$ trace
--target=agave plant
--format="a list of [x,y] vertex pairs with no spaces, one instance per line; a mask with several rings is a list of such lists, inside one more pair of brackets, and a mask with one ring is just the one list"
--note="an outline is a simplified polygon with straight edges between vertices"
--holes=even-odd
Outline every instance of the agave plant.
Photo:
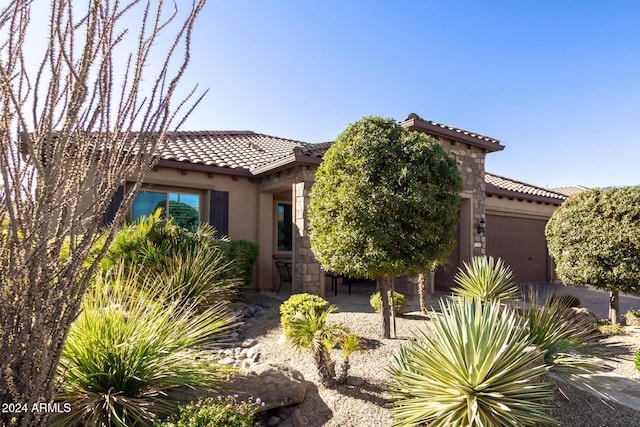
[[482,302],[478,299],[462,298],[441,303],[442,316],[432,312],[433,321],[425,324],[426,329],[419,331],[414,340],[402,347],[390,369],[394,382],[390,385],[394,400],[392,411],[397,426],[411,426],[427,422],[430,427],[447,426],[531,426],[543,423],[555,424],[555,420],[544,411],[548,408],[542,401],[554,397],[554,386],[540,380],[548,370],[547,365],[533,363],[540,357],[540,350],[531,345],[527,332],[516,312],[495,301]]
[[456,274],[454,280],[458,287],[452,289],[454,295],[459,297],[478,298],[483,302],[494,301],[510,302],[519,299],[519,290],[513,278],[513,274],[510,268],[504,264],[502,259],[495,259],[492,257],[474,257],[470,264],[463,262],[465,271],[461,270]]
[[552,371],[557,373],[570,372],[576,370],[590,370],[595,367],[593,359],[581,355],[578,351],[591,339],[595,337],[597,331],[594,325],[582,318],[577,318],[572,321],[567,320],[563,315],[567,308],[566,301],[549,294],[539,297],[535,290],[531,290],[527,298],[528,304],[523,310],[523,315],[529,335],[535,345],[544,352],[544,361],[551,367]]
[[211,338],[224,336],[236,320],[236,316],[219,304],[203,312],[197,311],[195,305],[177,301],[161,303],[162,295],[152,295],[139,289],[136,278],[126,274],[121,267],[111,275],[99,276],[85,298],[82,311],[70,329],[58,369],[58,377],[61,387],[56,399],[70,403],[71,412],[60,415],[56,424],[67,426],[125,426],[149,424],[172,410],[181,398],[188,397],[186,393],[173,393],[184,389],[207,388],[220,389],[229,370],[214,362],[208,361]]

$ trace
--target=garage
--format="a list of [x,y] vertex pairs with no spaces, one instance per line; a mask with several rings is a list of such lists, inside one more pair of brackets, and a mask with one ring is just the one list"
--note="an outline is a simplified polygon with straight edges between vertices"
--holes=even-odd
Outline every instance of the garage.
[[555,277],[555,268],[548,252],[545,234],[546,223],[560,204],[565,200],[566,196],[557,192],[488,173],[485,175],[486,189],[485,209],[486,217],[486,255],[502,259],[510,266],[518,283],[531,283],[553,281]]
[[487,255],[503,259],[506,264],[510,266],[518,283],[524,283],[545,282],[549,280],[548,274],[549,270],[549,259],[544,231],[546,224],[545,220],[493,215],[487,215],[486,222],[487,243],[486,250]]

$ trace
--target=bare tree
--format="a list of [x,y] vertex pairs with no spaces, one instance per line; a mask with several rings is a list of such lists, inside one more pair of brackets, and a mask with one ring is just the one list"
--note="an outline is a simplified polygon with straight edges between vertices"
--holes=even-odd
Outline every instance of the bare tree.
[[[41,425],[47,422],[47,411],[34,411],[34,405],[53,402],[57,386],[55,382],[56,368],[69,327],[78,314],[79,306],[93,272],[84,262],[95,243],[104,215],[117,188],[127,180],[139,183],[154,160],[154,154],[200,99],[192,99],[193,92],[171,103],[189,61],[189,49],[194,22],[205,0],[192,0],[188,11],[179,11],[173,2],[168,8],[163,2],[102,0],[75,3],[71,0],[50,1],[48,35],[40,41],[43,52],[35,66],[28,66],[30,45],[32,3],[27,0],[14,0],[0,11],[0,168],[2,189],[0,195],[0,403],[20,403],[25,412],[0,414],[2,425]],[[135,192],[128,192],[113,223],[118,225]],[[126,27],[127,19],[139,25],[131,35]],[[149,64],[151,60],[160,61],[156,72]],[[170,33],[169,46],[159,41]]]

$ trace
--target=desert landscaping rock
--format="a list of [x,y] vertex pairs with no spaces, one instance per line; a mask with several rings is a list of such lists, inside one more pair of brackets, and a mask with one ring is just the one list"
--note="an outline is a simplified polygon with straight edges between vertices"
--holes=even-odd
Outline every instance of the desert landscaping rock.
[[274,364],[260,363],[241,370],[233,376],[227,386],[233,392],[238,394],[241,400],[246,400],[250,397],[260,398],[267,404],[259,411],[266,411],[271,409],[300,403],[304,401],[306,394],[307,384],[302,374],[294,368],[281,364]]

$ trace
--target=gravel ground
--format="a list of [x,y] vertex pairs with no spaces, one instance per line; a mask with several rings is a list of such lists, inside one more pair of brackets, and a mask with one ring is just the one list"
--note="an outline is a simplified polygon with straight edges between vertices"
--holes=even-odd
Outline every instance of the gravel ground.
[[[311,384],[304,402],[299,405],[308,427],[323,426],[347,427],[366,426],[384,427],[393,425],[388,406],[390,400],[384,386],[391,380],[386,370],[396,351],[412,336],[412,331],[428,318],[418,313],[410,313],[397,319],[397,339],[380,339],[380,317],[374,313],[335,313],[329,316],[331,321],[344,323],[365,340],[369,350],[352,354],[348,384],[329,389],[321,386],[312,360],[307,352],[298,352],[287,343],[279,326],[279,301],[263,296],[258,296],[260,302],[269,304],[269,308],[264,310],[260,317],[251,322],[251,336],[257,338],[261,345],[261,361],[286,364],[300,371]],[[640,412],[621,405],[605,402],[593,395],[579,390],[567,383],[559,383],[561,390],[557,393],[552,414],[563,426],[608,427],[640,425]],[[594,344],[591,351],[603,359],[607,368],[620,375],[640,381],[640,376],[633,366],[634,353],[640,345],[640,328],[630,328],[629,335],[603,338]],[[341,360],[341,354],[335,350],[334,360]]]

